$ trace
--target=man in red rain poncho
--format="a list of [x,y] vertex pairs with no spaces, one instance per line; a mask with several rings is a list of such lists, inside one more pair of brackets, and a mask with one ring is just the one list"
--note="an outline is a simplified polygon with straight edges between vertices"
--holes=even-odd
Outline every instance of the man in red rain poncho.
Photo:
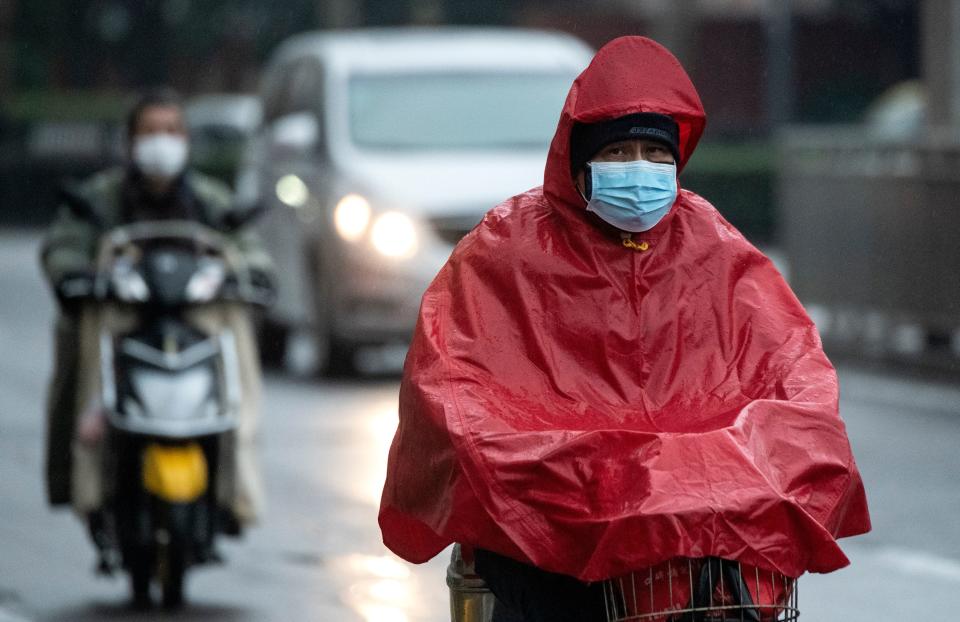
[[[477,551],[477,568],[498,595],[535,620],[586,620],[568,608],[597,594],[575,588],[681,557],[719,556],[796,577],[807,571],[828,572],[848,564],[835,538],[865,533],[870,527],[863,486],[838,411],[838,382],[813,325],[777,270],[704,199],[678,187],[676,176],[690,157],[704,129],[705,117],[698,95],[678,61],[660,45],[641,37],[624,37],[605,45],[570,89],[548,157],[543,186],[514,197],[492,210],[460,244],[424,295],[418,325],[406,362],[400,398],[400,423],[391,451],[379,518],[385,544],[403,559],[425,562],[454,541]],[[560,603],[557,614],[530,613],[542,602]]]

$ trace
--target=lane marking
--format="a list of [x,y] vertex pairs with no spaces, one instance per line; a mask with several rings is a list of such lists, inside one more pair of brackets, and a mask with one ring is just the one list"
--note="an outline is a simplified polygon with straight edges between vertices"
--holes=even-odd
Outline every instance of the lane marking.
[[21,617],[7,610],[0,608],[0,622],[31,622],[26,618]]

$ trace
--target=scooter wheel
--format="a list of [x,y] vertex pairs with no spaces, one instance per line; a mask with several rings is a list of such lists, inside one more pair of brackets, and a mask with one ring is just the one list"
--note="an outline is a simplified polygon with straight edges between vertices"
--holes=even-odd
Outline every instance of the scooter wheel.
[[142,553],[136,555],[129,563],[128,569],[132,599],[131,603],[133,608],[137,610],[143,610],[151,608],[153,603],[151,599],[150,588],[152,573],[152,566],[151,559],[146,555]]
[[161,553],[160,583],[162,595],[162,604],[165,609],[180,609],[184,604],[184,587],[185,563],[183,553],[177,546],[166,547]]

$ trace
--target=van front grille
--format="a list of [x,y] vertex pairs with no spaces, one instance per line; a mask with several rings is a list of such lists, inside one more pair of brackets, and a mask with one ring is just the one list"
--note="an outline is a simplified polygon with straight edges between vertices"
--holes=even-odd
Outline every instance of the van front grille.
[[454,217],[437,217],[430,219],[430,223],[434,231],[439,238],[451,245],[454,246],[468,233],[475,227],[480,220],[481,216],[472,216],[468,217],[460,216]]

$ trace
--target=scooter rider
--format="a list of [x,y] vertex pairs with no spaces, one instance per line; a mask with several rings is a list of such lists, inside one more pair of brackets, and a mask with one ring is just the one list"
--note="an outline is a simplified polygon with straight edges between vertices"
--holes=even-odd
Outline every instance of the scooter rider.
[[[655,113],[639,113],[591,124],[578,124],[573,127],[571,139],[571,166],[577,191],[600,221],[625,233],[649,230],[665,215],[675,199],[675,166],[679,156],[679,133],[677,124],[668,116]],[[493,622],[520,622],[532,620],[555,621],[569,619],[581,622],[603,622],[605,609],[602,583],[585,584],[565,575],[546,572],[484,549],[476,549],[475,554],[475,570],[505,606],[500,608]],[[624,166],[633,166],[645,176],[647,209],[637,210],[629,207],[629,202],[610,196],[612,188],[606,184],[607,170],[622,180]],[[525,617],[515,617],[515,612],[526,612]]]
[[[400,389],[399,427],[391,448],[379,519],[385,545],[406,560],[421,564],[455,542],[498,599],[497,622],[583,622],[607,619],[601,583],[677,559],[720,558],[794,579],[807,571],[830,572],[849,563],[835,540],[871,529],[863,485],[838,412],[838,381],[813,324],[775,267],[700,196],[680,187],[678,179],[705,129],[705,116],[698,94],[679,62],[663,46],[643,37],[621,37],[604,46],[571,87],[547,159],[543,184],[496,206],[460,244],[425,293]],[[682,609],[673,592],[660,612]],[[452,567],[449,577],[466,576],[464,568]]]
[[[91,271],[98,238],[108,229],[133,222],[155,220],[187,220],[218,228],[233,217],[231,192],[225,185],[188,167],[189,141],[180,97],[171,89],[156,89],[143,94],[129,112],[126,129],[127,166],[107,169],[80,185],[75,193],[94,211],[89,218],[81,218],[65,205],[61,207],[44,240],[41,259],[44,270],[58,300],[60,312],[56,322],[55,368],[48,397],[47,414],[48,426],[46,468],[48,499],[51,505],[72,504],[76,512],[91,519],[94,530],[103,494],[99,468],[103,419],[98,400],[98,348],[96,338],[98,321],[123,322],[122,318],[104,316],[88,299],[92,288]],[[225,468],[217,493],[224,510],[224,527],[234,533],[257,518],[262,504],[262,488],[254,450],[260,393],[260,369],[249,311],[241,304],[220,304],[194,313],[191,321],[208,331],[227,324],[235,333],[240,364],[243,401],[233,448],[221,462]],[[268,291],[272,288],[272,265],[256,234],[248,228],[229,234],[248,267],[254,284]]]

